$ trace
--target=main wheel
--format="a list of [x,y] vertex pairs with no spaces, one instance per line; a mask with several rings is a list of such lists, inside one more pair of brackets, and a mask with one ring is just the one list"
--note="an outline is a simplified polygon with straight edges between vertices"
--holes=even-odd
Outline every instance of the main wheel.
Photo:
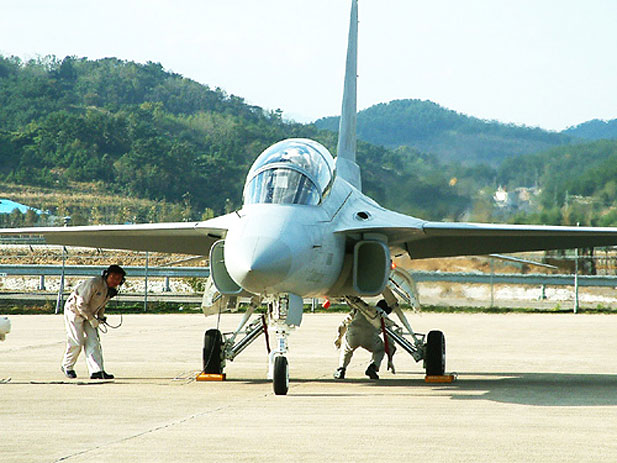
[[426,353],[425,366],[427,375],[443,375],[445,371],[446,354],[445,349],[445,339],[444,334],[440,331],[430,331],[427,336]]
[[203,359],[203,372],[209,374],[222,374],[223,371],[221,354],[223,341],[222,340],[222,335],[220,331],[216,329],[211,329],[206,331],[204,336]]
[[288,391],[289,385],[289,370],[287,358],[283,356],[275,357],[273,373],[273,387],[275,395],[286,395]]

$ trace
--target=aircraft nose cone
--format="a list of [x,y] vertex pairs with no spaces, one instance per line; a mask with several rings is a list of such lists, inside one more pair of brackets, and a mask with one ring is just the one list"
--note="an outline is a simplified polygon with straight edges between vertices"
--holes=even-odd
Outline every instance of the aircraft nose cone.
[[230,267],[230,274],[235,281],[244,288],[250,291],[259,292],[285,279],[289,273],[292,263],[292,252],[282,240],[260,237],[252,239],[244,239],[233,252],[233,263]]

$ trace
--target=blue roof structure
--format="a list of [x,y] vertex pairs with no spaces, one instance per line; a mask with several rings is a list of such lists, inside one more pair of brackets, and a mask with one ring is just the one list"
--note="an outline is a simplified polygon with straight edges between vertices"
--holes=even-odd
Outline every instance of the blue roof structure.
[[26,213],[29,209],[33,211],[40,215],[44,212],[40,210],[29,206],[28,206],[6,199],[0,199],[0,214],[10,214],[14,209],[18,209],[22,213]]

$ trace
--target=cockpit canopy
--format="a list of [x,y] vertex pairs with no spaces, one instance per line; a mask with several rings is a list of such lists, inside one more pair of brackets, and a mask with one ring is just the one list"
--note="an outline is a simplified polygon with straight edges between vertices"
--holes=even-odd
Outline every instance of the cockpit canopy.
[[317,142],[307,139],[287,139],[273,145],[260,154],[254,163],[249,172],[244,190],[244,204],[266,203],[315,205],[319,204],[328,193],[332,183],[334,174],[334,161],[332,156],[326,148]]

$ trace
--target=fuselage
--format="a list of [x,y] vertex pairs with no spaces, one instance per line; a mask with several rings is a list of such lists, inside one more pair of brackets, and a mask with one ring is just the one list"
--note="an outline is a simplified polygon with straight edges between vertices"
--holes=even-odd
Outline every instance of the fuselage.
[[225,244],[225,260],[228,272],[234,281],[244,289],[254,294],[269,295],[279,293],[292,293],[301,296],[316,296],[326,294],[340,276],[345,250],[345,238],[334,233],[330,218],[324,208],[319,206],[266,204],[252,204],[244,207],[239,213],[241,217],[235,226],[228,231]]
[[316,296],[326,294],[340,276],[345,254],[345,237],[334,233],[335,219],[346,199],[348,186],[343,180],[336,178],[334,160],[325,147],[311,140],[301,139],[290,139],[277,143],[263,152],[257,159],[249,171],[244,190],[244,205],[238,213],[239,219],[227,232],[224,251],[225,264],[230,277],[242,288],[254,294],[267,295],[282,293],[291,293],[301,296]]
[[252,294],[267,296],[288,293],[303,297],[311,296],[374,295],[382,291],[389,273],[391,261],[389,246],[393,244],[382,231],[387,229],[390,236],[396,236],[396,228],[420,227],[421,221],[383,208],[344,179],[335,174],[336,164],[327,149],[313,140],[289,139],[278,143],[264,151],[257,159],[249,171],[244,190],[244,204],[233,223],[228,229],[224,244],[224,265],[228,276],[235,284],[226,294],[239,294],[236,285]]

